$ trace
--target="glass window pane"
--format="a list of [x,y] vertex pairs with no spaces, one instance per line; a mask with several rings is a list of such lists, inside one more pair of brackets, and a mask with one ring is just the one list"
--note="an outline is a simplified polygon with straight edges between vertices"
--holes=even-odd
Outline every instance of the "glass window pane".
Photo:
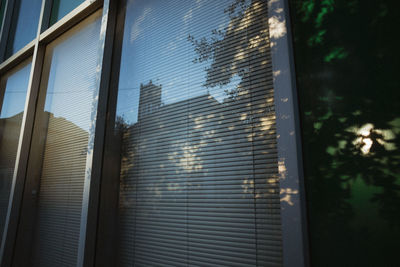
[[62,18],[80,4],[84,2],[86,0],[53,0],[53,2],[50,20],[50,26],[52,25]]
[[50,44],[46,49],[38,106],[35,124],[36,144],[31,158],[41,158],[41,162],[33,170],[41,169],[40,176],[40,187],[37,205],[32,253],[31,266],[76,266],[80,236],[82,210],[86,207],[84,191],[86,173],[90,172],[87,160],[92,152],[93,139],[98,91],[97,81],[98,75],[97,71],[101,17],[101,11],[98,12]]
[[0,241],[3,231],[9,202],[9,198],[13,176],[17,150],[19,139],[21,126],[29,79],[31,66],[30,59],[10,72],[3,76],[0,82],[0,91],[2,99],[2,103],[0,115]]
[[13,16],[8,40],[7,45],[6,53],[6,57],[9,57],[16,52],[33,40],[36,36],[41,7],[42,0],[17,0],[14,7]]
[[0,0],[0,29],[1,29],[3,22],[4,15],[5,11],[5,6],[6,0],[2,0],[1,2]]
[[122,133],[119,209],[119,229],[118,254],[119,266],[266,266],[282,264],[281,246],[280,211],[274,109],[267,15],[267,1],[197,0],[154,1],[132,0],[127,3],[119,82],[116,126]]
[[301,111],[306,188],[308,203],[311,252],[311,262],[313,266],[394,266],[399,264],[400,214],[400,83],[399,77],[400,63],[400,37],[393,35],[393,25],[400,25],[399,13],[400,1],[341,1],[311,1],[291,0],[297,82]]

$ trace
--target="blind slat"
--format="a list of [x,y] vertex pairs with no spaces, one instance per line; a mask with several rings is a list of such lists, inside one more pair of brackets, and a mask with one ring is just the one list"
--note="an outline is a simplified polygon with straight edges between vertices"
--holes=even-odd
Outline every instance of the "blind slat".
[[[118,260],[120,266],[146,265],[179,266],[205,265],[210,266],[257,266],[281,264],[281,240],[280,207],[273,82],[267,19],[267,0],[244,1],[243,5],[231,6],[232,1],[181,1],[177,0],[149,4],[146,9],[141,1],[128,1],[124,32],[117,113],[123,126],[120,183]],[[235,13],[229,14],[229,6],[235,9]],[[195,61],[198,56],[208,60]]]

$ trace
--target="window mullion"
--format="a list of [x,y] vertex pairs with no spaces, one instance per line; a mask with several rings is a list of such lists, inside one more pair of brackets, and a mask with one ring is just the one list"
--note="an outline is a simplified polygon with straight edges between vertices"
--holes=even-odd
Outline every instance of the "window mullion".
[[289,11],[287,7],[287,1],[283,0],[278,0],[269,5],[268,15],[269,19],[269,33],[271,41],[271,50],[272,70],[274,74],[274,92],[276,116],[279,179],[280,187],[281,220],[282,230],[283,266],[308,266],[308,244],[307,237],[304,183],[299,120],[299,110],[297,106],[297,97],[295,89],[295,77],[293,65],[292,51],[290,31]]
[[[34,116],[36,109],[36,105],[44,56],[45,47],[39,45],[39,39],[40,31],[45,5],[45,0],[43,0],[41,10],[38,29],[36,36],[29,81],[28,90],[22,122],[20,135],[16,160],[8,210],[0,253],[0,261],[2,266],[11,266],[14,256],[16,261],[23,261],[24,259],[14,254],[14,248],[15,244],[23,244],[28,245],[28,242],[17,242],[17,238],[23,239],[23,237],[18,237],[17,235],[22,205],[22,199],[24,194],[32,194],[35,192],[24,192],[28,160],[30,148],[33,129]],[[6,40],[2,45],[5,47]],[[2,55],[4,55],[4,49]]]
[[94,266],[97,229],[100,189],[104,141],[105,135],[106,116],[108,100],[111,67],[112,55],[117,9],[117,1],[108,0],[104,0],[103,7],[102,21],[100,33],[98,63],[97,74],[98,72],[97,83],[97,87],[99,91],[97,107],[97,113],[93,122],[95,124],[89,138],[89,145],[92,149],[91,154],[91,158],[87,160],[87,164],[84,191],[84,202],[82,206],[81,228],[78,261],[78,266]]
[[2,26],[0,32],[0,63],[4,61],[6,47],[9,33],[10,27],[12,21],[13,11],[15,3],[15,0],[6,0],[6,4],[4,14]]

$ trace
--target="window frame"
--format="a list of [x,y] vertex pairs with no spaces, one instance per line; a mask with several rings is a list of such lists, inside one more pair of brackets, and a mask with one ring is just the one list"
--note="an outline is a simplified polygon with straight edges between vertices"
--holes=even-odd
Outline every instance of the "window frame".
[[7,217],[0,249],[0,262],[2,266],[21,265],[27,265],[22,256],[26,248],[31,245],[24,241],[23,232],[29,231],[33,222],[28,215],[30,211],[23,207],[23,203],[32,202],[32,197],[36,192],[28,189],[35,183],[34,179],[27,179],[27,171],[31,146],[36,108],[46,46],[58,37],[98,10],[102,9],[101,21],[100,46],[104,49],[98,52],[101,64],[100,69],[101,76],[97,85],[99,90],[99,98],[96,121],[96,128],[93,140],[94,151],[91,163],[90,181],[85,189],[88,204],[82,215],[81,232],[78,261],[77,266],[93,266],[95,250],[95,243],[97,228],[97,212],[99,197],[100,174],[103,151],[103,144],[108,92],[108,84],[110,71],[111,51],[114,35],[114,30],[116,15],[116,1],[108,0],[86,0],[64,17],[50,27],[49,26],[52,0],[42,0],[41,11],[36,36],[33,40],[6,60],[3,59],[12,17],[12,12],[15,0],[6,0],[6,8],[3,25],[0,34],[0,76],[13,68],[30,57],[32,58],[28,89],[19,142]]
[[283,253],[283,266],[310,266],[309,255],[307,216],[306,206],[302,149],[300,122],[300,114],[298,103],[295,68],[294,66],[293,43],[288,0],[269,0],[268,16],[270,27],[269,27],[271,46],[272,69],[274,76],[274,95],[276,115],[279,179],[280,177],[280,195]]
[[[85,229],[81,236],[78,266],[111,265],[116,261],[111,255],[115,255],[109,245],[113,242],[117,228],[116,215],[118,205],[119,179],[119,154],[116,150],[114,124],[118,93],[116,89],[118,84],[126,6],[128,0],[86,0],[59,21],[49,27],[52,0],[42,0],[41,10],[36,37],[24,47],[8,58],[4,59],[13,10],[16,0],[6,0],[2,26],[0,30],[0,76],[32,56],[31,69],[19,142],[7,217],[3,237],[0,248],[0,265],[4,266],[19,265],[26,265],[21,254],[30,243],[24,241],[23,232],[28,231],[32,224],[31,220],[23,220],[23,215],[30,209],[23,209],[23,202],[32,199],[33,192],[28,190],[36,181],[27,179],[29,155],[31,149],[35,116],[46,45],[98,10],[103,8],[100,40],[103,48],[101,52],[101,74],[98,86],[99,93],[95,132],[93,141],[94,146],[89,187],[85,189],[88,199],[87,210],[81,215],[85,217]],[[277,43],[271,48],[273,72],[281,71],[281,75],[277,75],[274,80],[277,131],[278,139],[278,159],[284,159],[280,175],[283,252],[283,266],[308,266],[307,222],[306,217],[299,118],[295,80],[288,4],[288,0],[267,0],[269,4],[268,16],[270,24],[269,31],[273,29],[273,19],[279,17],[282,21],[287,35],[276,40],[272,34],[270,40]],[[287,189],[294,190],[289,194],[295,205],[289,205],[285,200],[288,194]]]

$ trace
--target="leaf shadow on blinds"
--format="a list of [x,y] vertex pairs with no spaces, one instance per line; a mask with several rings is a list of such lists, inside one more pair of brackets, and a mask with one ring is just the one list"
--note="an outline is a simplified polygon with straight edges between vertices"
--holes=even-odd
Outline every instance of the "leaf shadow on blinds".
[[[194,1],[190,2],[172,1],[156,6],[139,1],[128,2],[121,67],[117,113],[118,128],[122,130],[121,171],[120,175],[118,260],[120,266],[190,266],[194,265],[219,266],[280,266],[282,262],[280,208],[275,119],[267,12],[267,1],[255,0],[251,1]],[[175,18],[182,8],[182,21]],[[179,36],[172,41],[169,36]]]

